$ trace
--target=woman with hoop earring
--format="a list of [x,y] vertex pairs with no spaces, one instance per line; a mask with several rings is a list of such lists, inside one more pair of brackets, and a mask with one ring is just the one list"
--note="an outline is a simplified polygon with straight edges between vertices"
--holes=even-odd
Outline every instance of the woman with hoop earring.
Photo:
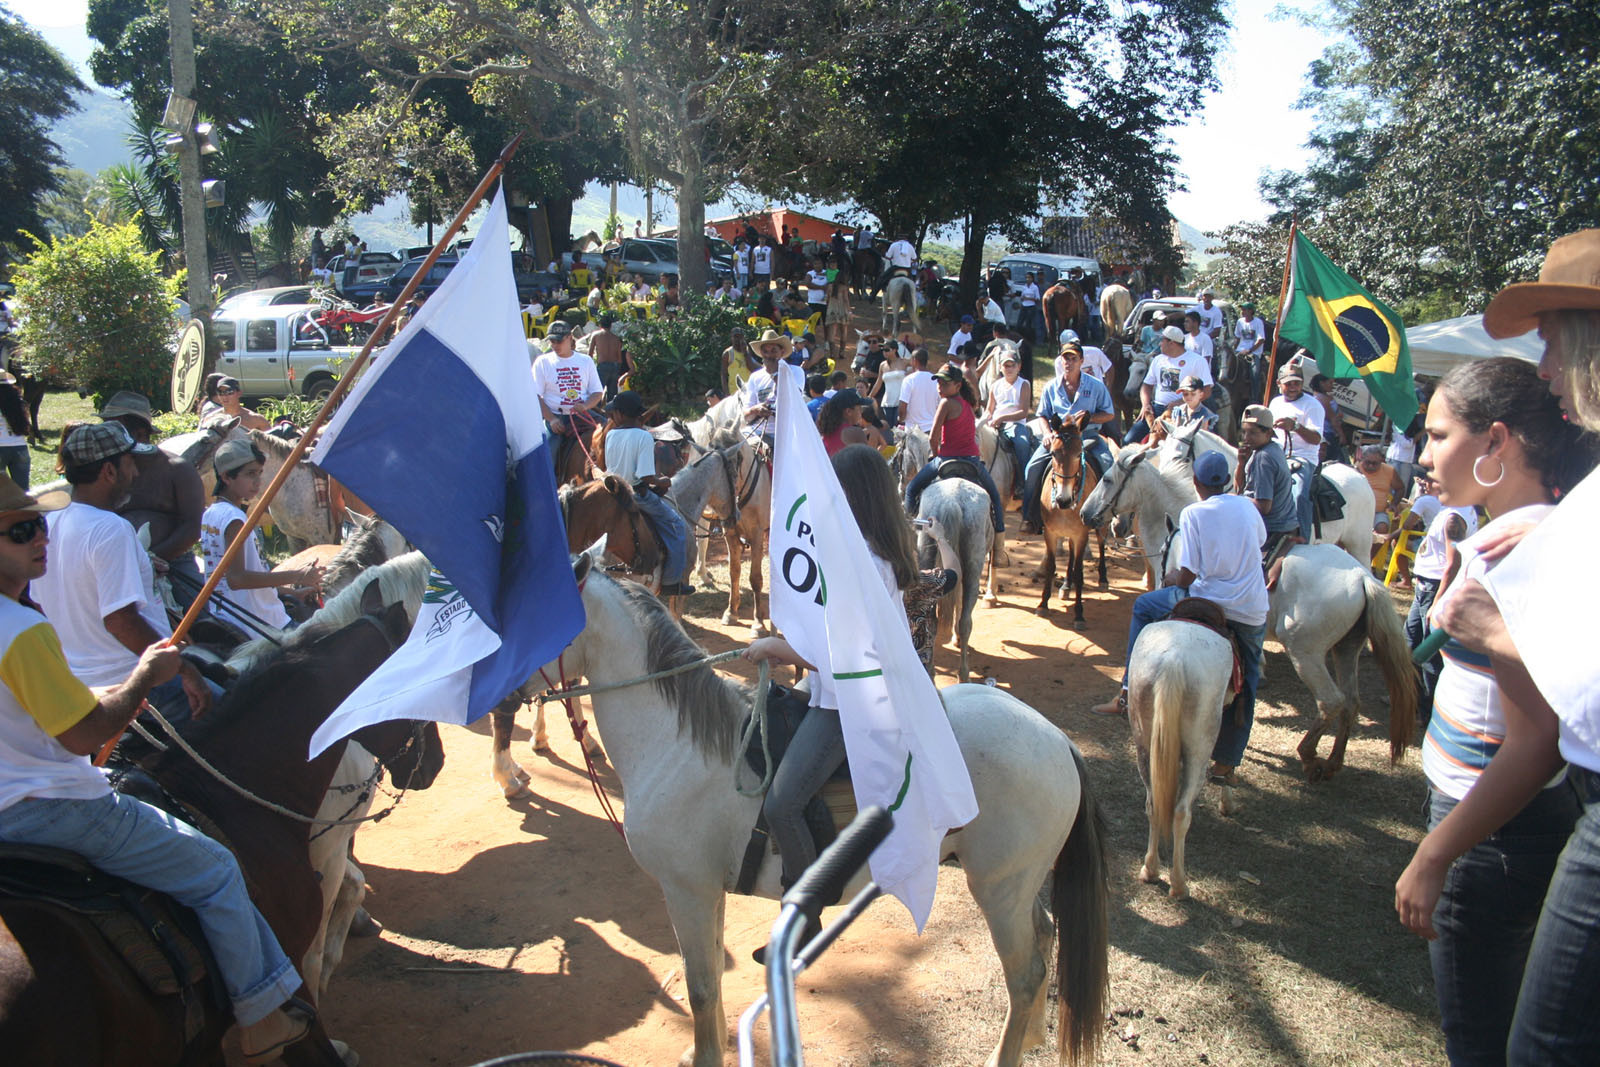
[[[1505,699],[1488,657],[1450,640],[1444,646],[1423,747],[1423,765],[1429,781],[1428,823],[1430,832],[1397,884],[1397,907],[1405,924],[1431,941],[1430,954],[1449,1061],[1454,1064],[1502,1063],[1533,932],[1559,855],[1580,812],[1579,799],[1562,768],[1536,796],[1484,840],[1457,857],[1439,856],[1437,829],[1469,793],[1502,746],[1514,753],[1520,739],[1507,740]],[[1598,441],[1565,419],[1534,365],[1506,357],[1460,366],[1442,380],[1427,408],[1422,466],[1431,470],[1443,510],[1430,526],[1429,538],[1481,507],[1494,518],[1472,537],[1456,538],[1440,585],[1429,581],[1429,599],[1442,608],[1463,581],[1484,576],[1497,565],[1482,552],[1508,530],[1538,524],[1596,464]]]

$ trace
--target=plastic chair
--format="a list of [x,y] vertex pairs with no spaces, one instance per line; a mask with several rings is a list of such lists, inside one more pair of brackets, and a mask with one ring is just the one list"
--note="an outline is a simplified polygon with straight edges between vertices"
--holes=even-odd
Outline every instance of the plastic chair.
[[[1387,546],[1389,550],[1384,580],[1385,587],[1393,585],[1399,573],[1399,560],[1403,557],[1414,562],[1416,553],[1415,542],[1425,536],[1426,531],[1404,528],[1411,515],[1411,509],[1407,508],[1401,515],[1397,523],[1391,527],[1393,534]],[[1375,559],[1374,569],[1379,565]]]

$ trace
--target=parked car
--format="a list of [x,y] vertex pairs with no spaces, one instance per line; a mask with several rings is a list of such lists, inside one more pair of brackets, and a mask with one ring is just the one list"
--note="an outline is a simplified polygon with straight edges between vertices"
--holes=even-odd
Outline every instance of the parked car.
[[994,266],[1010,270],[1009,288],[1012,295],[1019,297],[1028,272],[1033,272],[1041,293],[1053,285],[1073,268],[1081,269],[1085,275],[1099,276],[1101,268],[1097,261],[1091,258],[1059,255],[1041,252],[1007,255]]
[[[404,264],[384,282],[381,292],[373,297],[386,302],[394,302],[423,263],[426,257],[419,257]],[[519,300],[525,301],[537,288],[553,288],[564,284],[564,279],[543,272],[535,273],[514,270],[513,275]],[[418,287],[417,292],[425,297],[437,290],[459,261],[458,256],[448,254],[440,256]]]
[[348,256],[338,256],[330,267],[333,271],[334,289],[344,296],[350,286],[381,281],[392,275],[402,265],[399,256],[391,252],[374,252],[368,251],[354,257]]
[[238,292],[229,296],[218,305],[217,313],[231,310],[293,304],[306,304],[312,302],[310,286],[300,285],[267,288]]
[[313,319],[322,310],[319,305],[305,304],[221,309],[211,318],[209,344],[215,355],[215,370],[239,379],[246,397],[278,397],[299,393],[312,398],[326,397],[337,380],[340,365],[358,354],[359,348],[333,345],[327,333]]
[[[627,275],[640,274],[648,283],[658,283],[665,274],[680,274],[677,241],[671,238],[627,238],[622,241],[620,252],[624,271]],[[713,277],[732,276],[732,248],[724,242],[713,242],[710,272]],[[718,244],[727,248],[725,253],[719,253]]]

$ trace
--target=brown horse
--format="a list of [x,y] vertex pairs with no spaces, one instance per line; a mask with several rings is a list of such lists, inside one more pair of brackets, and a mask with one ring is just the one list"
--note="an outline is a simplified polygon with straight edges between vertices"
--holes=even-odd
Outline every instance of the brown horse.
[[[0,898],[0,1044],[9,1063],[222,1064],[221,1040],[231,1023],[231,1012],[198,993],[203,1019],[187,1041],[185,1000],[152,994],[82,915],[42,902]],[[316,635],[240,679],[221,704],[187,734],[190,743],[224,774],[249,791],[297,812],[317,812],[344,749],[337,744],[309,762],[304,757],[313,731],[404,638],[409,625],[403,604],[384,609],[374,581],[361,599],[367,615],[338,630]],[[323,896],[308,859],[309,827],[242,798],[217,782],[175,746],[150,761],[149,769],[163,788],[190,809],[204,813],[233,847],[257,905],[289,959],[300,960],[321,927]],[[359,730],[355,739],[385,760],[398,785],[422,788],[431,783],[444,761],[436,725],[398,721]],[[286,1063],[338,1067],[344,1063],[317,1021],[307,1039],[284,1053]],[[314,1001],[314,991],[302,986],[300,996]]]
[[[581,436],[568,434],[552,435],[551,452],[555,467],[556,483],[562,485],[589,481],[603,465],[596,450],[598,438],[602,437],[606,427],[602,424],[592,426],[580,431]],[[575,430],[579,430],[580,424],[575,417],[571,423]]]
[[1047,337],[1041,340],[1054,348],[1062,330],[1073,327],[1086,312],[1085,302],[1079,287],[1063,279],[1049,287],[1042,296],[1041,302],[1046,328]]
[[591,482],[562,486],[559,496],[570,552],[583,551],[604,536],[607,552],[618,560],[632,574],[655,584],[655,574],[662,561],[663,549],[647,516],[639,508],[632,489],[623,479],[613,475],[606,475]]
[[[1056,572],[1057,544],[1065,540],[1067,546],[1067,572],[1061,588],[1061,598],[1065,602],[1070,587],[1074,602],[1074,630],[1083,630],[1085,626],[1082,604],[1085,556],[1087,552],[1090,529],[1081,519],[1079,510],[1099,481],[1093,466],[1085,460],[1081,426],[1074,420],[1063,421],[1052,415],[1049,421],[1054,438],[1050,446],[1050,464],[1040,490],[1040,505],[1044,536],[1045,558],[1042,569],[1043,589],[1036,615],[1046,616]],[[1104,536],[1097,528],[1094,533],[1099,545],[1098,585],[1102,590],[1108,587]]]

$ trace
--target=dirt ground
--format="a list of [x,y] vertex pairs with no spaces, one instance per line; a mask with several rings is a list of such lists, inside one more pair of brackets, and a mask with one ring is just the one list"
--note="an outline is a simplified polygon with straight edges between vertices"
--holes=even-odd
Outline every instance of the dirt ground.
[[[1388,705],[1374,663],[1363,656],[1363,703],[1380,721],[1363,720],[1343,772],[1328,784],[1306,785],[1293,752],[1312,712],[1310,696],[1273,643],[1234,819],[1220,816],[1213,786],[1188,838],[1192,901],[1178,904],[1136,878],[1145,836],[1143,802],[1126,721],[1090,715],[1087,707],[1111,694],[1138,579],[1126,554],[1113,551],[1113,590],[1086,596],[1087,630],[1074,633],[1066,611],[1036,618],[1037,584],[1023,578],[1041,559],[1039,538],[1016,538],[997,608],[978,608],[973,668],[1042,711],[1076,740],[1088,757],[1090,782],[1112,824],[1111,1008],[1103,1064],[1418,1064],[1443,1062],[1425,945],[1400,929],[1392,910],[1392,885],[1419,837],[1424,786],[1415,754],[1400,768],[1388,768],[1381,719]],[[375,892],[367,906],[386,927],[380,938],[352,942],[324,1009],[330,1032],[350,1042],[369,1066],[468,1065],[500,1055],[540,1049],[580,1050],[628,1065],[673,1065],[690,1041],[691,1027],[676,945],[658,889],[602,817],[566,726],[553,721],[554,758],[535,756],[521,727],[512,751],[533,776],[534,797],[506,802],[490,780],[487,720],[446,731],[447,766],[432,790],[410,794],[393,816],[357,835],[356,854]],[[800,982],[801,1023],[809,1062],[818,1065],[981,1064],[997,1038],[1005,1010],[1001,969],[958,869],[945,867],[931,921],[920,939],[898,903],[880,900]],[[729,898],[724,992],[730,1027],[763,986],[749,952],[765,941],[776,907],[769,901]],[[726,592],[701,592],[688,603],[688,629],[711,652],[737,647],[747,630],[719,624]],[[940,650],[939,682],[950,683],[953,652]],[[609,773],[601,781],[620,808],[620,785]],[[1054,1047],[1029,1054],[1028,1063],[1054,1062]]]

